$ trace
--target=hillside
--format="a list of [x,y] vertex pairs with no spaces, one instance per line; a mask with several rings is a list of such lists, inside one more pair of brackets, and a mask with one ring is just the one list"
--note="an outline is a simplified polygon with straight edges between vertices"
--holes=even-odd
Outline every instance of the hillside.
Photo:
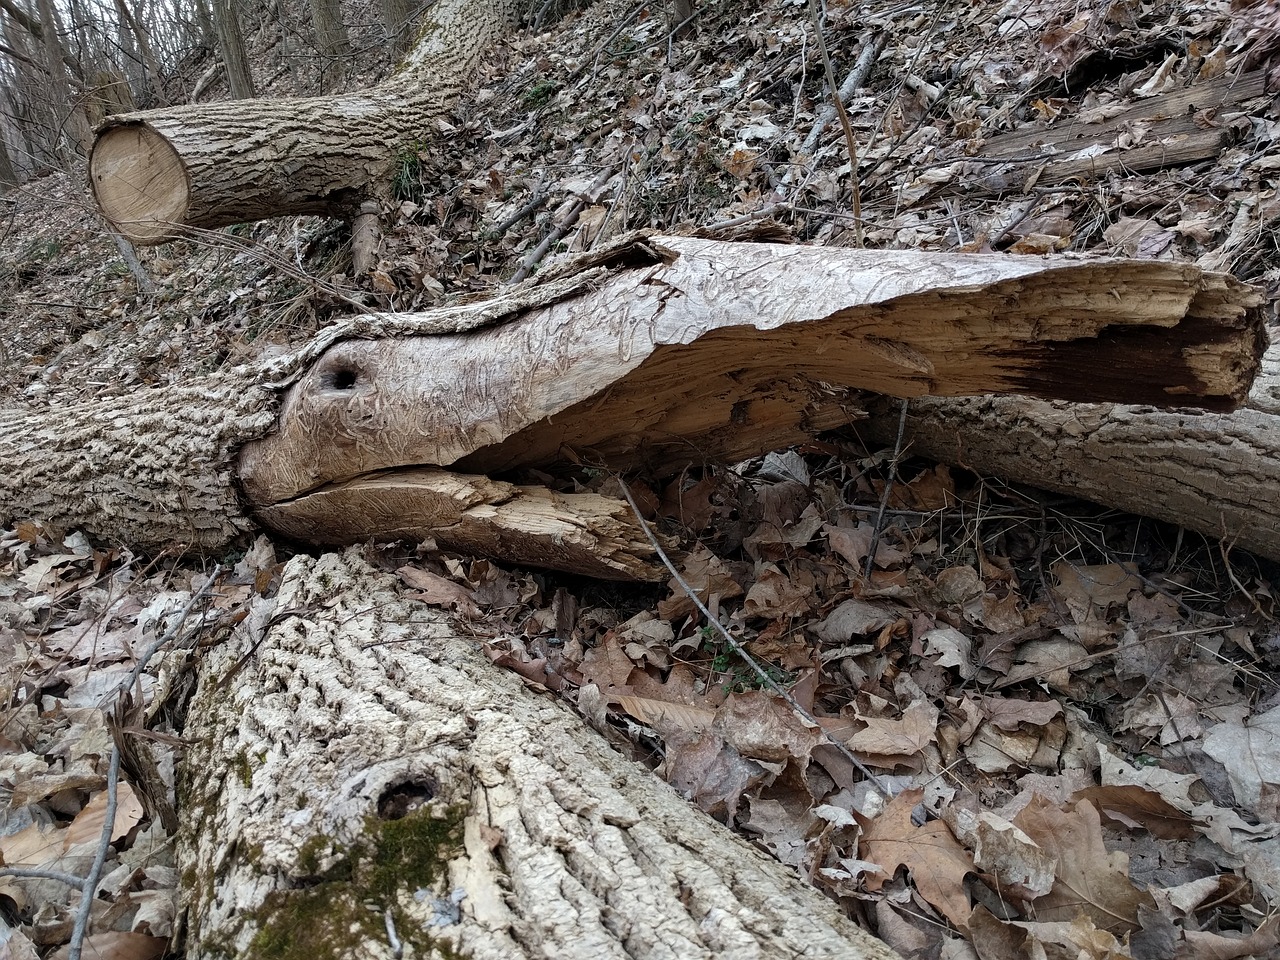
[[[798,450],[663,478],[627,478],[646,511],[688,551],[680,569],[725,627],[708,626],[674,580],[665,589],[607,586],[443,555],[431,543],[365,547],[358,554],[404,581],[404,599],[457,612],[497,664],[558,695],[697,805],[801,873],[905,957],[1011,956],[1036,947],[1050,956],[1263,957],[1280,948],[1280,840],[1276,839],[1277,657],[1276,565],[1191,533],[894,450],[854,424]],[[428,142],[402,144],[376,270],[353,277],[346,224],[300,217],[229,228],[140,251],[146,292],[105,233],[78,170],[47,171],[0,196],[0,403],[58,415],[58,406],[172,384],[287,348],[341,318],[365,311],[408,311],[491,292],[557,254],[580,252],[630,230],[701,231],[828,245],[1036,254],[1059,251],[1191,262],[1259,285],[1273,335],[1280,329],[1279,163],[1280,16],[1268,2],[827,4],[822,35],[847,99],[858,169],[831,102],[808,5],[703,4],[675,35],[662,7],[604,2],[559,12],[552,3],[486,61],[470,92]],[[13,790],[0,848],[6,864],[82,874],[103,834],[108,730],[100,701],[159,639],[174,646],[147,668],[122,726],[149,745],[125,763],[107,871],[91,930],[98,950],[122,957],[182,950],[172,836],[182,813],[174,773],[186,717],[185,648],[214,644],[279,584],[291,547],[261,539],[233,557],[148,556],[20,522],[0,533],[0,646],[8,708],[2,778]],[[265,12],[250,32],[255,81],[272,96],[361,87],[390,72],[364,11],[347,9],[360,54],[336,77],[283,50]],[[59,880],[4,880],[14,957],[67,948],[76,898]],[[762,688],[780,682],[875,773],[893,799],[886,806],[848,761]],[[559,482],[617,495],[618,479],[585,469]],[[213,59],[174,64],[174,91],[193,88]],[[738,658],[725,632],[765,665],[766,681]]]

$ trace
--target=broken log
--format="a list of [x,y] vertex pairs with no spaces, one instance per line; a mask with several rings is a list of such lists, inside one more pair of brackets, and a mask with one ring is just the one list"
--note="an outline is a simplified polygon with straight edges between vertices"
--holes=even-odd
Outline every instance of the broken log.
[[289,391],[276,433],[243,449],[240,472],[248,499],[259,506],[283,503],[358,475],[424,463],[484,473],[573,461],[613,469],[641,468],[669,473],[699,459],[731,461],[785,445],[849,419],[847,387],[906,397],[1009,393],[1082,401],[1102,397],[1165,406],[1181,403],[1226,410],[1241,402],[1259,362],[1261,343],[1256,294],[1230,277],[1170,263],[871,251],[655,237],[646,241],[657,261],[614,272],[588,289],[503,326],[451,335],[350,340],[329,349]]
[[[1228,415],[1195,409],[1159,410],[1147,406],[1053,403],[1005,396],[953,400],[923,399],[911,401],[907,421],[908,452],[989,475],[1080,498],[1178,525],[1268,558],[1280,560],[1280,368],[1280,343],[1271,348],[1246,406]],[[900,403],[884,400],[869,405],[871,420],[858,428],[882,444],[895,443]]]
[[[0,417],[0,515],[78,527],[111,541],[153,546],[175,541],[214,551],[254,528],[253,520],[315,543],[347,542],[375,516],[436,509],[405,496],[412,483],[350,483],[407,468],[446,467],[473,475],[574,462],[612,470],[639,468],[669,474],[706,459],[734,460],[796,442],[860,416],[858,388],[909,397],[996,392],[1229,409],[1244,398],[1259,361],[1262,337],[1256,292],[1233,279],[1184,264],[854,250],[719,242],[682,236],[622,241],[493,300],[412,315],[367,315],[327,328],[292,355],[189,384],[57,411],[56,418],[10,411]],[[652,568],[652,550],[625,517],[592,509],[576,515],[589,538],[610,544],[617,570]],[[492,556],[566,569],[566,539],[553,532],[542,537],[541,557],[522,535],[518,553]],[[474,534],[475,500],[441,534],[505,551],[513,536]],[[510,530],[552,530],[510,504],[499,512]],[[506,488],[488,487],[500,500],[511,501]]]
[[290,560],[277,598],[260,600],[230,640],[205,651],[183,735],[191,747],[181,769],[185,824],[177,856],[189,900],[187,957],[467,957],[482,960],[558,957],[566,960],[812,957],[836,960],[893,960],[895,953],[853,923],[822,893],[681,799],[672,788],[618,753],[563,705],[531,692],[513,673],[495,669],[439,612],[405,600],[394,578],[375,571],[354,552]]
[[155,244],[200,230],[284,215],[317,214],[353,219],[364,201],[389,196],[392,170],[399,156],[414,164],[439,136],[437,124],[464,88],[467,76],[496,39],[507,33],[522,6],[515,1],[439,0],[427,11],[421,40],[394,78],[368,91],[314,98],[242,100],[127,113],[109,117],[98,129],[89,160],[89,178],[99,209],[116,230],[137,244]]
[[1267,103],[1266,70],[1257,70],[1241,76],[1229,75],[1138,101],[1135,105],[1110,113],[1098,109],[1092,119],[1088,111],[1002,134],[987,141],[977,159],[959,162],[956,173],[962,172],[947,190],[956,194],[998,195],[1021,192],[1030,179],[1042,185],[1102,177],[1114,173],[1133,173],[1178,167],[1213,158],[1250,131],[1249,113]]

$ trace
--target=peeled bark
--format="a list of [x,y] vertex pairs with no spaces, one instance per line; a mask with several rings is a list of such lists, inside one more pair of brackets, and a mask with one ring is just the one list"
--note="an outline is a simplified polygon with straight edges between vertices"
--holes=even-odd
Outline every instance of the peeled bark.
[[1260,355],[1256,294],[1230,277],[1204,274],[1194,267],[1150,262],[937,254],[716,242],[694,238],[658,237],[648,240],[661,262],[627,268],[519,321],[476,332],[437,336],[352,339],[329,350],[291,390],[276,434],[245,449],[240,472],[251,502],[276,505],[355,476],[412,464],[430,464],[486,473],[574,460],[613,469],[643,468],[667,474],[701,458],[732,461],[786,445],[850,420],[848,387],[901,396],[1019,393],[1077,400],[1105,398],[1169,405],[1185,400],[1206,407],[1230,407],[1244,397]]
[[831,901],[783,867],[690,806],[651,774],[621,757],[565,707],[531,692],[515,675],[495,668],[439,614],[403,600],[395,582],[350,554],[291,560],[276,599],[259,602],[234,638],[206,652],[183,736],[192,747],[182,767],[183,822],[178,863],[190,905],[187,956],[392,958],[394,937],[408,956],[514,960],[549,957],[586,960],[810,957],[837,960],[893,960],[893,952],[847,919]]
[[120,542],[156,546],[175,541],[216,551],[254,528],[250,513],[276,530],[317,543],[343,543],[375,536],[426,536],[500,559],[600,575],[645,576],[653,567],[652,549],[625,511],[569,498],[547,501],[482,478],[454,478],[444,490],[417,468],[434,466],[473,474],[574,463],[668,474],[708,458],[734,460],[798,441],[861,416],[859,387],[906,396],[997,391],[1229,407],[1245,393],[1259,358],[1257,294],[1233,279],[1187,266],[1151,262],[967,256],[774,246],[661,237],[631,240],[565,265],[494,300],[411,315],[369,315],[330,327],[292,355],[191,384],[42,413],[0,413],[0,519],[34,518]]
[[89,162],[90,180],[98,205],[109,221],[136,244],[154,244],[179,236],[191,228],[206,229],[277,216],[311,213],[352,218],[363,200],[386,188],[398,153],[431,143],[434,120],[456,99],[470,70],[493,40],[507,31],[519,6],[515,1],[441,0],[430,11],[423,38],[397,77],[368,91],[315,98],[243,101],[171,108],[112,116],[99,129]]
[[[1246,406],[1228,415],[1192,409],[1158,410],[1144,405],[1051,403],[1015,397],[989,397],[958,400],[922,399],[910,403],[906,437],[910,453],[1177,524],[1273,559],[1280,559],[1280,366],[1280,344],[1272,347]],[[898,418],[897,402],[882,401],[874,405],[866,433],[883,443],[894,443]]]

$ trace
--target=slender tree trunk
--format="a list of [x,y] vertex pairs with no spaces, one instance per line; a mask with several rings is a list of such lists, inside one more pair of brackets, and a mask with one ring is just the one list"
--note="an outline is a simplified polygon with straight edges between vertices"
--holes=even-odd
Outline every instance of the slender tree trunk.
[[135,100],[145,107],[151,106],[160,89],[162,71],[153,49],[149,32],[129,8],[127,0],[116,0],[116,8],[119,18],[122,44],[130,53],[136,43],[138,71],[133,78]]
[[[63,66],[66,57],[59,39],[58,19],[51,0],[40,0],[39,5],[49,79],[54,98],[51,104],[58,118],[59,131],[55,141],[59,146],[56,151],[65,164],[77,162],[88,154],[92,140],[91,126],[87,116],[83,97],[73,97]],[[63,141],[69,146],[62,150]]]
[[0,117],[0,191],[16,185],[20,183],[10,156],[4,133],[5,122]]
[[[351,49],[346,27],[342,18],[340,0],[310,0],[310,6],[319,51],[328,61],[341,60],[350,56]],[[326,73],[331,72],[334,65],[331,61],[325,64]]]
[[383,21],[392,50],[397,54],[407,49],[412,41],[411,28],[414,16],[418,6],[417,0],[380,0],[380,7]]
[[213,0],[213,20],[219,48],[226,72],[233,100],[245,100],[253,98],[256,94],[248,62],[248,56],[240,22],[240,16],[236,0]]

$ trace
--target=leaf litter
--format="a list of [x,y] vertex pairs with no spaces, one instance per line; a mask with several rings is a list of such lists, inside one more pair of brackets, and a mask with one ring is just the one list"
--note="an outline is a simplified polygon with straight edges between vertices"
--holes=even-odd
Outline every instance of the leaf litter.
[[[877,524],[895,452],[861,445],[855,428],[804,449],[634,487],[651,520],[682,539],[673,560],[723,626],[810,715],[809,721],[769,692],[673,582],[656,593],[577,583],[441,555],[430,546],[369,548],[417,600],[449,610],[470,625],[496,663],[559,695],[694,801],[827,891],[905,956],[1263,957],[1280,951],[1276,660],[1280,655],[1273,567],[1155,524],[927,463],[904,462]],[[0,353],[11,372],[0,395],[36,409],[175,382],[293,343],[356,308],[411,309],[488,290],[579,205],[564,249],[577,250],[626,229],[691,225],[850,245],[850,158],[833,125],[805,7],[728,4],[701,7],[692,36],[668,42],[660,10],[597,4],[507,45],[450,120],[449,151],[418,150],[370,277],[347,276],[341,238],[326,221],[298,217],[156,248],[142,256],[160,294],[141,297],[114,262],[76,184],[54,173],[10,195],[12,223],[0,239]],[[1268,2],[929,4],[913,7],[830,1],[823,31],[843,70],[871,48],[875,65],[848,102],[861,153],[858,182],[870,246],[1039,252],[1072,249],[1191,262],[1261,283],[1273,305],[1280,285],[1273,87],[1280,50]],[[149,558],[21,521],[0,533],[0,782],[11,791],[0,836],[4,864],[84,877],[104,829],[107,761],[115,743],[123,759],[108,859],[93,902],[88,946],[113,957],[159,956],[179,927],[172,839],[190,657],[247,617],[249,598],[272,593],[279,561],[264,538],[210,587],[208,569],[176,555]],[[77,897],[61,879],[0,877],[12,956],[65,955]],[[1253,89],[1210,108],[1167,111],[1181,90]],[[878,791],[833,743],[870,768]],[[573,483],[608,488],[610,478],[582,474]],[[133,675],[153,643],[172,638]]]

